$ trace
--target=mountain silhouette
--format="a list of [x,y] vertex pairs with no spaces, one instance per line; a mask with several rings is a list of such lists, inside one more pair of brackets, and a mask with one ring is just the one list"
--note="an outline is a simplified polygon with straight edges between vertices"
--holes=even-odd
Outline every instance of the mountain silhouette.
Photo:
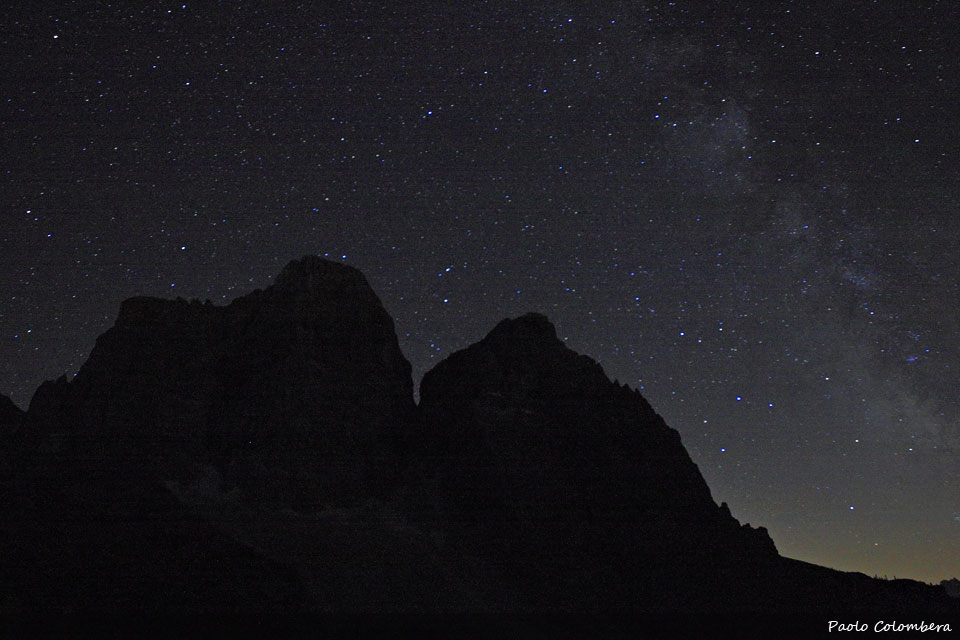
[[103,334],[75,378],[42,383],[25,413],[0,396],[2,508],[0,613],[394,613],[412,616],[582,614],[620,620],[617,616],[736,615],[840,615],[878,612],[887,617],[957,616],[958,601],[937,588],[912,581],[883,581],[782,558],[765,528],[738,523],[725,503],[718,506],[675,430],[669,427],[637,391],[609,380],[595,360],[567,349],[546,317],[533,313],[500,322],[483,340],[449,356],[424,376],[416,406],[410,367],[399,348],[392,320],[359,270],[309,255],[285,266],[273,285],[222,305],[135,297],[122,303],[115,325]]
[[198,474],[217,473],[228,486],[290,504],[355,502],[384,494],[396,474],[399,433],[415,412],[409,364],[399,350],[392,321],[360,272],[347,266],[310,257],[289,264],[268,289],[251,293],[223,307],[193,301],[135,298],[123,301],[115,325],[101,336],[73,381],[44,382],[31,401],[22,438],[24,445],[57,461],[58,475],[67,467],[84,477],[109,465],[127,478],[143,476],[184,484]]
[[[467,556],[485,558],[493,574],[481,581],[502,595],[511,575],[518,577],[511,600],[532,608],[632,608],[639,599],[649,608],[679,608],[698,586],[719,580],[713,569],[776,558],[776,548],[765,530],[738,524],[725,505],[717,507],[703,478],[681,444],[679,434],[665,424],[638,392],[610,381],[597,363],[566,348],[545,316],[530,314],[502,322],[480,342],[448,357],[425,376],[421,388],[422,421],[411,446],[426,478],[424,500],[433,502],[454,543],[462,542]],[[704,607],[719,605],[718,592],[695,596]],[[512,558],[508,575],[498,574],[504,555]]]

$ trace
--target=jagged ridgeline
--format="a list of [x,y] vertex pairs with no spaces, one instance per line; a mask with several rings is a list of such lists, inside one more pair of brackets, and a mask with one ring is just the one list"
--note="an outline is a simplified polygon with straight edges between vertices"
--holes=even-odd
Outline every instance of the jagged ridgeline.
[[142,297],[123,301],[115,325],[99,338],[90,356],[72,382],[45,383],[35,395],[25,421],[22,439],[88,476],[85,465],[109,466],[130,474],[181,480],[200,466],[213,469],[228,484],[251,496],[294,505],[355,502],[383,495],[396,480],[399,435],[415,413],[410,366],[399,350],[393,323],[359,270],[313,257],[288,264],[271,287],[239,298],[226,306]]
[[890,583],[781,558],[765,529],[739,523],[712,495],[676,431],[665,424],[639,392],[610,381],[596,361],[567,349],[546,317],[534,313],[499,323],[484,339],[439,363],[422,381],[420,406],[414,403],[410,365],[399,350],[393,322],[360,271],[342,264],[309,256],[285,266],[273,285],[223,305],[139,297],[123,302],[115,325],[102,335],[75,379],[43,383],[25,413],[0,397],[0,472],[3,487],[0,612],[129,611],[180,612],[614,612],[644,614],[873,610],[954,614],[958,603],[939,590],[909,580]]

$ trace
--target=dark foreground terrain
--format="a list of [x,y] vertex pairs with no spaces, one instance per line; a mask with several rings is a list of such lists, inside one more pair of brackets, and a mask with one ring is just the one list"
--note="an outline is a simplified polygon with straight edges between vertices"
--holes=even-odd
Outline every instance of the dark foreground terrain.
[[410,366],[399,350],[393,323],[360,271],[308,256],[287,266],[271,286],[223,306],[148,298],[128,299],[75,378],[43,383],[25,413],[0,397],[0,610],[13,632],[41,633],[60,625],[121,633],[125,623],[163,633],[233,624],[259,635],[297,630],[318,636],[469,635],[499,637],[520,631],[551,637],[630,636],[686,630],[743,637],[827,631],[828,622],[879,621],[956,623],[960,602],[943,588],[908,580],[883,581],[780,557],[766,530],[737,522],[725,504],[718,506],[675,430],[666,425],[639,393],[609,380],[597,363],[564,347],[547,318],[534,314],[500,322],[483,340],[445,359],[423,378],[420,405],[414,403]]

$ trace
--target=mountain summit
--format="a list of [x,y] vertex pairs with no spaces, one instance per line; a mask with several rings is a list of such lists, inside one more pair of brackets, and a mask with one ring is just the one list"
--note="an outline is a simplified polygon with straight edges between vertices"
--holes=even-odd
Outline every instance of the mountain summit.
[[[765,529],[739,525],[725,506],[717,507],[700,473],[681,444],[679,433],[666,425],[639,393],[609,380],[598,363],[572,351],[557,339],[554,327],[543,315],[533,313],[500,322],[482,341],[448,357],[425,376],[421,386],[421,430],[418,434],[430,494],[444,522],[452,523],[451,539],[461,541],[474,557],[490,551],[490,570],[502,568],[502,553],[512,554],[511,573],[527,573],[515,586],[531,606],[626,606],[641,594],[647,606],[682,606],[674,597],[690,598],[704,580],[716,581],[715,569],[722,566],[732,578],[741,571],[734,566],[776,557],[776,550]],[[483,581],[503,585],[505,576],[493,576]],[[720,596],[712,593],[696,596],[705,601]],[[547,575],[566,575],[560,584]]]
[[[462,490],[475,493],[462,505],[469,510],[488,500],[499,514],[521,520],[526,518],[547,522],[593,520],[631,522],[631,526],[654,521],[702,531],[708,530],[714,542],[724,528],[739,527],[726,508],[717,507],[701,474],[684,449],[678,433],[664,423],[639,392],[609,380],[598,363],[565,347],[547,317],[533,313],[500,322],[482,341],[448,357],[426,375],[421,386],[422,441],[438,452],[438,463],[450,469],[441,475],[447,488],[465,483],[475,485]],[[740,542],[758,552],[776,553],[765,529],[745,531]]]
[[134,298],[122,303],[116,325],[103,334],[74,380],[44,384],[31,402],[24,438],[86,475],[86,463],[111,466],[136,476],[157,476],[183,484],[202,469],[223,479],[225,491],[233,488],[286,504],[357,502],[386,493],[397,471],[397,439],[415,411],[409,365],[399,349],[392,321],[362,274],[354,268],[311,256],[287,264],[272,287],[238,298],[224,308],[195,301]]

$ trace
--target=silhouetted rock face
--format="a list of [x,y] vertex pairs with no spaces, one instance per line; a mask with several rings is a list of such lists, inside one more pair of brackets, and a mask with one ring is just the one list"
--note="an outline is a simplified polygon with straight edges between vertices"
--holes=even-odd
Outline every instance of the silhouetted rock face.
[[484,547],[495,539],[524,560],[542,554],[563,558],[599,558],[620,565],[612,575],[623,577],[630,562],[643,565],[649,582],[659,568],[667,574],[685,561],[696,564],[718,558],[776,558],[775,547],[765,530],[740,525],[725,506],[716,506],[702,477],[682,445],[678,433],[666,425],[639,393],[610,381],[596,362],[565,347],[544,315],[530,314],[501,322],[484,340],[450,356],[426,375],[420,389],[424,423],[420,435],[421,479],[445,522],[466,524],[455,536]]
[[114,459],[123,473],[142,473],[184,483],[195,473],[216,477],[224,492],[235,486],[252,494],[295,504],[349,502],[383,494],[397,469],[397,435],[414,412],[410,366],[399,350],[393,323],[362,274],[353,268],[311,256],[287,265],[270,288],[239,298],[227,306],[140,297],[123,302],[115,326],[102,335],[73,382],[44,383],[32,401],[27,420],[36,447],[82,463]]

